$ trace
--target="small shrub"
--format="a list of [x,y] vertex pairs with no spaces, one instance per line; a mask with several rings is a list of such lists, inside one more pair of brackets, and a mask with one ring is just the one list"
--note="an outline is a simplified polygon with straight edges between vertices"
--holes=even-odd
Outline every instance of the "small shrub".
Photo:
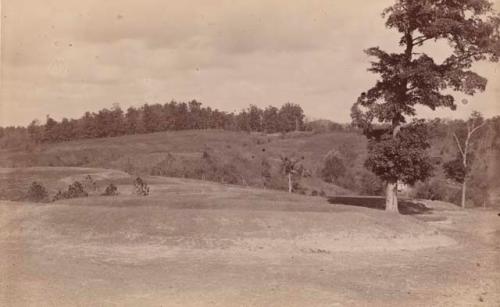
[[58,191],[54,196],[52,199],[52,201],[56,201],[62,199],[63,199],[63,192],[60,190],[58,190]]
[[84,180],[84,187],[89,191],[93,191],[93,192],[97,191],[97,182],[90,176],[92,175],[87,175]]
[[67,191],[63,192],[59,190],[57,194],[53,197],[53,201],[59,200],[62,199],[68,199],[82,197],[87,197],[88,195],[83,186],[79,181],[76,181],[71,184],[68,187]]
[[141,179],[143,178],[137,177],[134,182],[135,191],[137,195],[144,196],[145,196],[149,195],[150,189],[149,191],[149,187],[146,182],[145,182]]
[[37,182],[33,182],[30,186],[27,195],[27,199],[34,202],[43,202],[47,201],[48,197],[48,193],[45,187],[39,183]]
[[118,195],[118,188],[112,183],[108,185],[105,190],[102,194],[104,196],[113,196]]
[[318,191],[314,190],[311,191],[311,196],[318,196],[319,195]]
[[325,194],[324,190],[320,190],[319,195],[319,196],[324,197],[326,197],[326,192]]

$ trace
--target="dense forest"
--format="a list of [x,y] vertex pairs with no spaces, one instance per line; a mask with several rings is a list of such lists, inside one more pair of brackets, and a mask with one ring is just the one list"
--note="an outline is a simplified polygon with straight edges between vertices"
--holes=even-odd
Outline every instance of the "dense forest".
[[235,131],[253,131],[270,133],[306,130],[304,111],[298,104],[287,103],[278,108],[270,105],[264,109],[251,105],[237,114],[225,112],[203,106],[200,102],[193,100],[187,103],[174,101],[163,104],[145,104],[138,108],[130,107],[124,112],[117,103],[110,109],[105,108],[95,113],[87,112],[79,119],[71,119],[63,118],[60,122],[47,115],[45,123],[41,123],[34,119],[28,127],[0,127],[0,139],[3,146],[8,147],[16,147],[28,138],[35,143],[53,143],[81,139],[111,137],[124,135],[150,133],[164,131],[172,131],[196,129],[221,129]]

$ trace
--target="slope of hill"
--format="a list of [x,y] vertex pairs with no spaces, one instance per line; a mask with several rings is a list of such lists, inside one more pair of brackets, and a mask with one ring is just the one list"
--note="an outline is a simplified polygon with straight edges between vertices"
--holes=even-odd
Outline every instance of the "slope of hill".
[[[116,169],[135,175],[155,175],[171,177],[190,178],[226,183],[286,190],[286,179],[280,171],[280,156],[304,157],[302,162],[306,170],[297,191],[301,193],[335,195],[360,193],[363,184],[373,184],[362,180],[371,174],[362,166],[366,156],[366,140],[364,136],[350,132],[333,132],[325,133],[297,132],[285,134],[250,133],[218,130],[191,130],[124,136],[111,138],[91,139],[51,144],[42,144],[28,150],[0,150],[0,167],[53,166],[92,167]],[[341,153],[345,158],[350,178],[348,184],[340,182],[336,185],[324,182],[321,178],[320,172],[327,154],[332,148]],[[456,192],[460,188],[454,183],[446,180],[441,165],[455,157],[455,150],[453,140],[439,137],[432,140],[431,155],[441,161],[434,173],[438,182]],[[500,167],[498,151],[490,151],[488,158],[488,166],[485,179],[490,183],[490,192],[494,202],[500,194],[500,182],[499,178]]]
[[331,149],[348,148],[353,167],[361,168],[366,142],[363,136],[350,133],[325,133],[321,134],[305,133],[273,134],[247,133],[216,130],[194,130],[190,131],[167,132],[75,141],[55,144],[43,144],[30,151],[0,151],[0,166],[9,167],[44,166],[63,166],[96,167],[118,169],[134,174],[158,175],[193,178],[252,186],[285,189],[286,181],[280,170],[280,156],[303,158],[303,164],[306,170],[306,176],[301,182],[303,192],[309,194],[314,190],[331,194],[348,193],[348,190],[325,182],[318,178],[318,170],[322,165],[324,157]]

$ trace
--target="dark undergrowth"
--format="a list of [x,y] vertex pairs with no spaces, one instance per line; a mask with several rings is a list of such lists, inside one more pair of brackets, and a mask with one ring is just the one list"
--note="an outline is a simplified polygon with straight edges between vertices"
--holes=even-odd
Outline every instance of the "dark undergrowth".
[[[339,204],[353,206],[364,207],[372,209],[384,210],[385,206],[385,198],[377,196],[335,196],[328,198],[329,203],[334,204]],[[433,210],[423,204],[411,199],[399,199],[398,208],[400,213],[406,215],[411,215],[429,213]]]

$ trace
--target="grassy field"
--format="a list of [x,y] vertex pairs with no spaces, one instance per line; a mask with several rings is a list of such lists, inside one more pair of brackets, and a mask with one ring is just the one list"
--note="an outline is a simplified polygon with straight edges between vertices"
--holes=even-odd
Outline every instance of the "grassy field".
[[292,133],[285,136],[212,130],[200,131],[187,131],[167,132],[100,139],[85,140],[63,143],[42,145],[30,151],[0,151],[0,166],[7,167],[51,166],[93,167],[117,169],[136,174],[149,175],[154,174],[178,177],[183,177],[212,180],[220,182],[260,187],[269,186],[280,189],[286,189],[286,178],[279,173],[280,155],[304,158],[303,163],[310,176],[301,181],[304,191],[310,194],[311,190],[322,191],[329,194],[350,193],[347,189],[323,182],[317,175],[319,169],[322,165],[324,156],[333,148],[349,148],[354,167],[361,168],[366,143],[363,136],[349,133],[330,133],[326,134]]
[[51,187],[92,174],[101,183],[111,180],[117,182],[120,194],[112,197],[92,196],[44,204],[4,201],[0,203],[0,305],[5,306],[263,306],[353,306],[366,305],[389,306],[471,306],[475,305],[498,306],[500,289],[498,263],[500,248],[497,212],[475,210],[464,212],[449,204],[425,203],[426,211],[416,215],[394,216],[375,209],[330,203],[324,198],[299,195],[270,190],[179,178],[145,177],[152,190],[148,197],[134,195],[130,177],[122,172],[102,169],[62,168],[36,168],[15,171],[18,178],[38,176],[49,179]]

